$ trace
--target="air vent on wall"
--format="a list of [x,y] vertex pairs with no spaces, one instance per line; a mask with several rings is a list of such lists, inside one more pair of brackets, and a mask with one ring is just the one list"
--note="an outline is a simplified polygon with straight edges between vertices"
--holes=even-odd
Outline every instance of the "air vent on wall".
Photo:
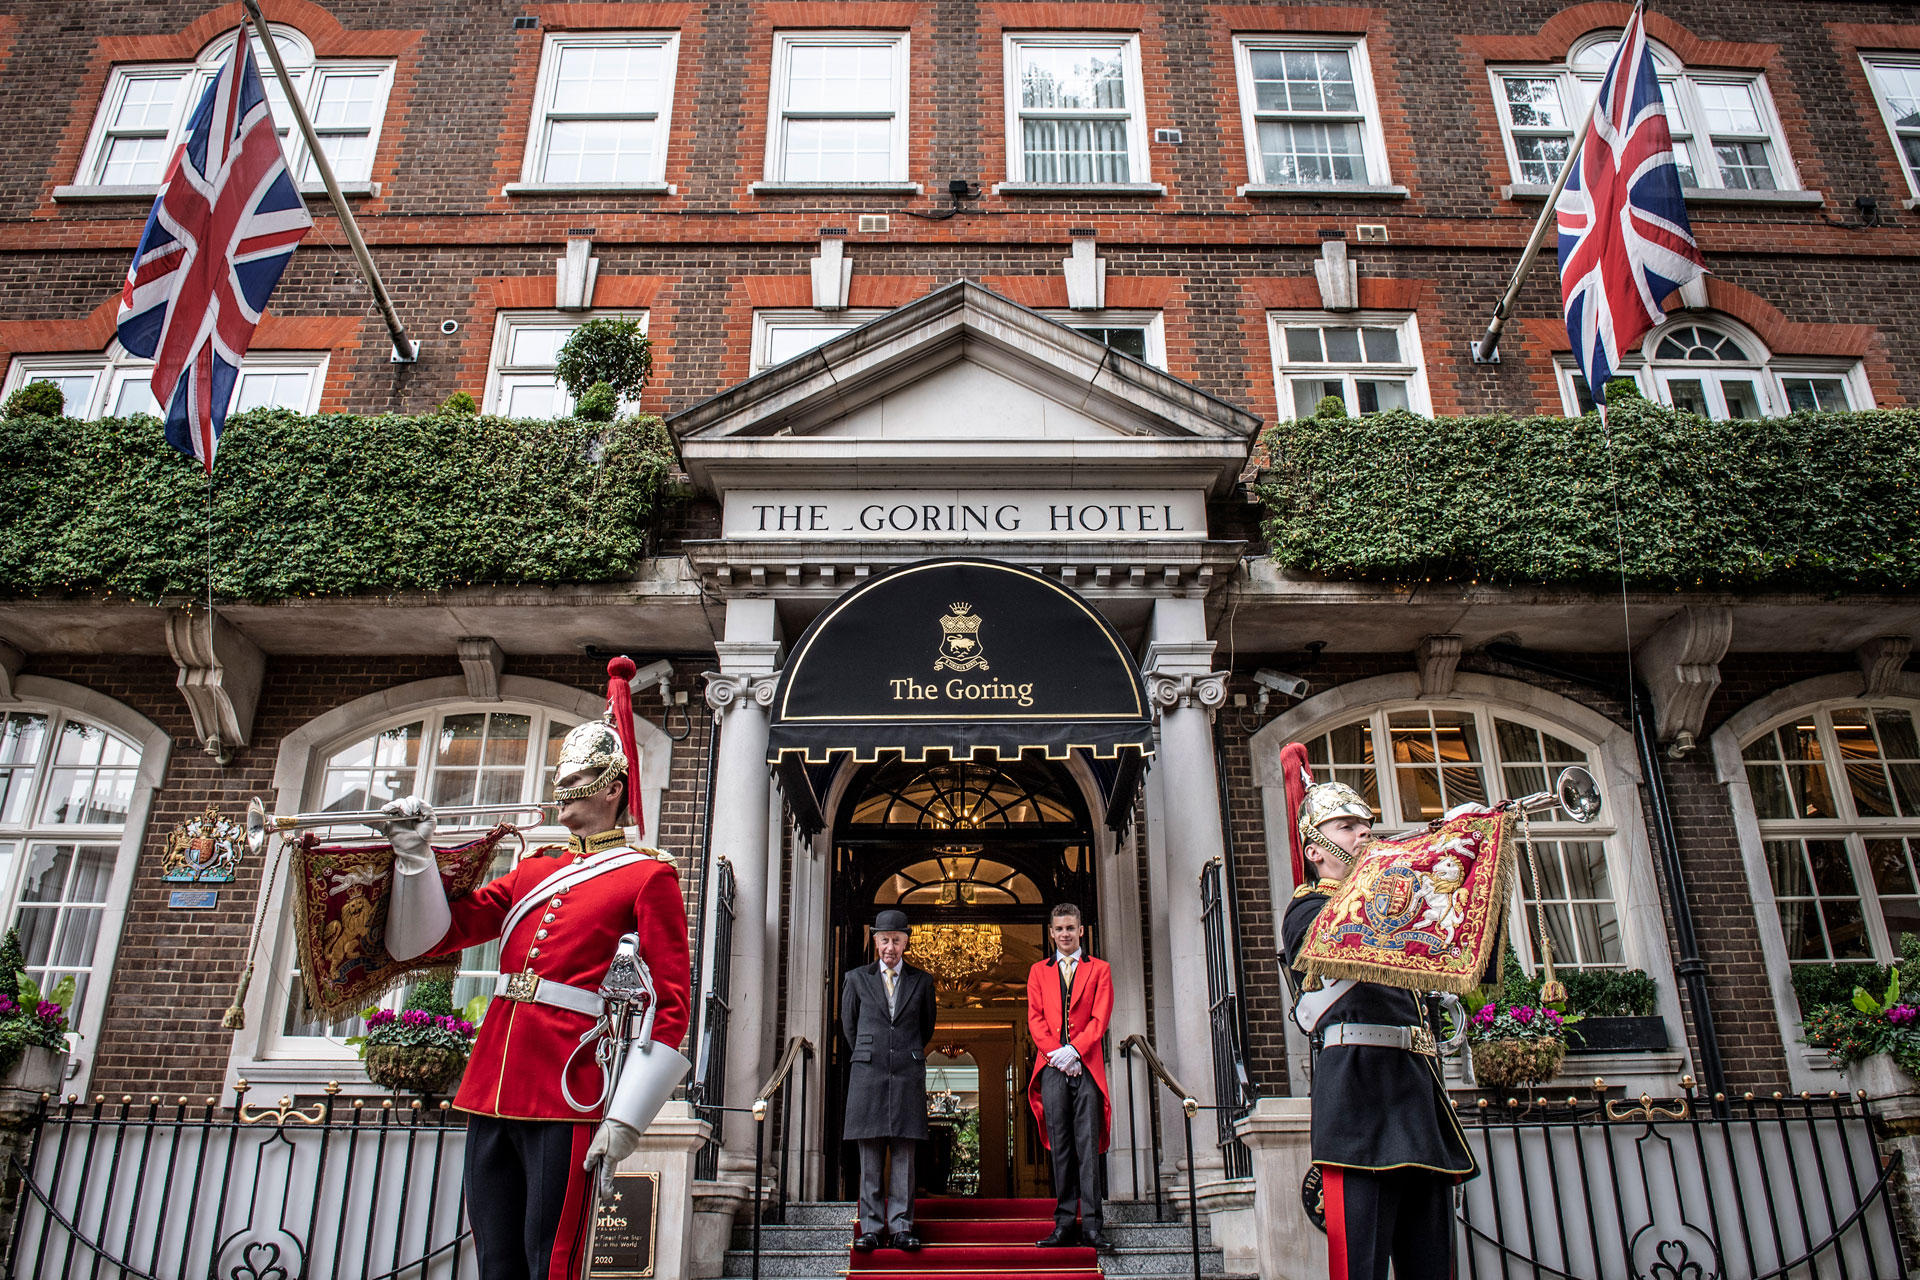
[[1385,243],[1389,241],[1388,229],[1385,224],[1358,224],[1356,229],[1357,233],[1357,240],[1362,243]]
[[890,227],[890,219],[888,215],[865,214],[858,217],[858,229],[860,233],[883,233],[888,231]]
[[1155,128],[1154,133],[1154,142],[1158,144],[1180,145],[1182,141],[1182,131],[1175,128]]
[[539,28],[540,20],[537,15],[524,15],[515,17],[513,24],[513,30],[533,30]]

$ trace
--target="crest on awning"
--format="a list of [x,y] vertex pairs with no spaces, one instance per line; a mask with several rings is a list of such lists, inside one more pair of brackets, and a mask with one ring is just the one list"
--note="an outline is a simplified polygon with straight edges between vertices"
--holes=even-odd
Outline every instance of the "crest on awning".
[[983,558],[939,558],[902,566],[852,589],[821,614],[794,646],[774,697],[768,755],[803,826],[816,830],[825,824],[807,774],[843,754],[864,763],[894,752],[921,761],[931,752],[966,761],[981,753],[1008,760],[1036,752],[1058,761],[1078,751],[1105,765],[1095,772],[1108,787],[1107,824],[1124,828],[1141,771],[1152,752],[1151,710],[1139,670],[1124,642],[1100,613],[1071,589],[1028,569]]

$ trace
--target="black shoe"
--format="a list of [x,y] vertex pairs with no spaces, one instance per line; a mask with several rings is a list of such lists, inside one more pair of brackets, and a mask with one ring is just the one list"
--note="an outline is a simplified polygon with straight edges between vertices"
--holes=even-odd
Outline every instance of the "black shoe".
[[1101,1231],[1096,1230],[1082,1233],[1082,1243],[1102,1252],[1111,1252],[1115,1248],[1112,1239]]
[[869,1232],[857,1236],[852,1243],[852,1248],[855,1252],[864,1253],[870,1252],[882,1246],[882,1240],[880,1234]]
[[896,1232],[891,1236],[890,1247],[894,1249],[911,1252],[919,1250],[922,1246],[920,1239],[909,1232]]
[[1051,1234],[1036,1242],[1036,1247],[1073,1247],[1079,1243],[1080,1235],[1077,1225],[1057,1226]]

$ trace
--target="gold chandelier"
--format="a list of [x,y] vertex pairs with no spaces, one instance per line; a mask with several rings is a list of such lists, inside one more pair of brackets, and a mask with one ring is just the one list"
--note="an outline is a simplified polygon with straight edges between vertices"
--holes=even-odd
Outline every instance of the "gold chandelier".
[[942,989],[955,990],[999,961],[1004,953],[1000,926],[989,924],[942,924],[917,928],[913,931],[912,950],[914,960],[932,974]]

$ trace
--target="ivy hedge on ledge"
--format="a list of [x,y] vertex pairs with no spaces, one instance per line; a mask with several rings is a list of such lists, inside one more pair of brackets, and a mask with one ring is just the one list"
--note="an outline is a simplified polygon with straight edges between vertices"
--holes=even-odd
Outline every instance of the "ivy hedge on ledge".
[[260,599],[446,589],[472,584],[581,583],[627,577],[644,555],[666,494],[673,451],[658,418],[640,417],[613,423],[512,420],[454,414],[423,416],[302,415],[264,409],[231,418],[219,446],[211,513],[203,470],[166,443],[160,422],[148,416],[94,422],[32,416],[0,419],[0,596],[96,592],[144,600],[205,595],[210,517],[214,591],[221,599]]
[[1844,591],[1907,589],[1920,580],[1920,410],[1810,413],[1753,421],[1709,421],[1639,400],[1621,401],[1602,419],[1475,417],[1426,419],[1400,410],[1366,418],[1318,417],[1279,424],[1266,438],[1272,468],[1256,490],[1273,559],[1284,568],[1339,578],[1617,586],[1622,570],[1636,587]]

